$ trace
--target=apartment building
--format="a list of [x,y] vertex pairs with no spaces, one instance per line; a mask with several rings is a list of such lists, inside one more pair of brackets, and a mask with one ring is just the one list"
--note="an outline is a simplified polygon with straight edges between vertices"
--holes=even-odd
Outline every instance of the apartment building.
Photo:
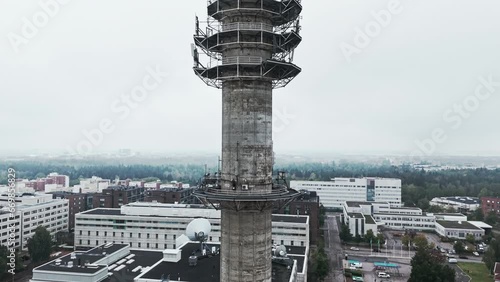
[[[53,199],[51,194],[25,194],[17,194],[15,198],[16,204],[16,210],[19,214],[20,229],[19,230],[19,249],[27,249],[27,241],[35,234],[35,229],[39,226],[45,226],[54,239],[56,234],[59,231],[68,231],[68,219],[69,211],[67,199]],[[8,197],[5,193],[0,196],[0,206],[7,206],[8,202]]]

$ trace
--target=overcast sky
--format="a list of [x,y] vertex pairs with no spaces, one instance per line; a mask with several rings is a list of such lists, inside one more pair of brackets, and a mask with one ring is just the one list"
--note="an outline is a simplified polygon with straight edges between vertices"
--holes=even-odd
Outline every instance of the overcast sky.
[[[302,41],[295,54],[295,63],[304,70],[288,87],[275,91],[274,110],[280,113],[275,120],[274,146],[277,153],[319,151],[345,153],[409,153],[419,150],[427,154],[500,154],[500,2],[496,0],[393,1],[365,0],[303,0]],[[102,120],[113,132],[103,134],[103,140],[92,147],[95,152],[129,148],[143,151],[220,152],[221,134],[221,91],[208,87],[193,74],[190,48],[196,14],[202,18],[206,16],[206,1],[136,0],[67,0],[45,9],[39,5],[49,0],[0,0],[0,151],[75,149],[86,138],[82,132],[97,129]],[[118,111],[122,95],[129,95],[156,68],[168,74],[160,76],[157,85],[130,112]],[[357,30],[371,31],[367,47],[355,41]],[[390,11],[391,19],[384,18],[383,26],[375,23],[373,12]],[[454,105],[463,103],[467,106],[460,112]],[[432,144],[423,140],[434,137]],[[346,49],[354,53],[346,57]],[[35,23],[35,31],[28,26]]]

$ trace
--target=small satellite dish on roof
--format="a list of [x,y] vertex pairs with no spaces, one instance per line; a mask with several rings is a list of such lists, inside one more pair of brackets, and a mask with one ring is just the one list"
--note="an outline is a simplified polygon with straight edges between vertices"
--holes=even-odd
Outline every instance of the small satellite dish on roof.
[[274,256],[279,257],[286,257],[287,255],[286,247],[282,245],[281,245],[277,247],[276,248],[274,251]]
[[189,223],[186,229],[186,236],[192,241],[202,241],[200,242],[206,241],[211,231],[211,226],[210,222],[206,219],[200,218],[196,219],[195,219]]

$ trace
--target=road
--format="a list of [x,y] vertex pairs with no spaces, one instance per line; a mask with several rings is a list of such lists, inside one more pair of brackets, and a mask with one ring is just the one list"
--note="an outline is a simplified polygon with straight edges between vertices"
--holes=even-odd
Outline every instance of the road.
[[339,234],[339,227],[337,221],[337,217],[335,216],[328,215],[325,221],[326,225],[326,229],[324,230],[325,246],[325,250],[330,260],[330,272],[325,281],[330,282],[342,282],[344,281],[342,261],[343,259],[343,253],[340,239]]

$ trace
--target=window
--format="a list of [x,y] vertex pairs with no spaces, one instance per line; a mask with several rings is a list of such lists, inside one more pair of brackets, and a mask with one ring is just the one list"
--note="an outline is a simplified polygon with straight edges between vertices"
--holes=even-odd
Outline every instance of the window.
[[107,231],[105,231],[104,234],[104,236],[107,236]]
[[149,250],[150,244],[150,243],[147,243],[147,247]]
[[281,245],[284,245],[284,240],[281,240]]
[[89,231],[88,231],[88,235],[89,237],[91,232]]
[[99,244],[99,241],[97,239],[96,241],[96,246],[100,245]]
[[155,248],[158,249],[158,243],[154,244],[156,245]]
[[138,238],[141,238],[141,233],[138,233]]
[[130,233],[130,238],[132,238],[132,233]]
[[88,240],[88,245],[90,245],[90,240]]
[[159,237],[158,233],[157,235],[156,233],[156,239],[160,238]]
[[138,245],[139,249],[141,247],[141,243],[139,241]]
[[99,236],[99,231],[96,231],[96,236]]
[[80,229],[79,234],[82,235],[82,230],[81,231]]

